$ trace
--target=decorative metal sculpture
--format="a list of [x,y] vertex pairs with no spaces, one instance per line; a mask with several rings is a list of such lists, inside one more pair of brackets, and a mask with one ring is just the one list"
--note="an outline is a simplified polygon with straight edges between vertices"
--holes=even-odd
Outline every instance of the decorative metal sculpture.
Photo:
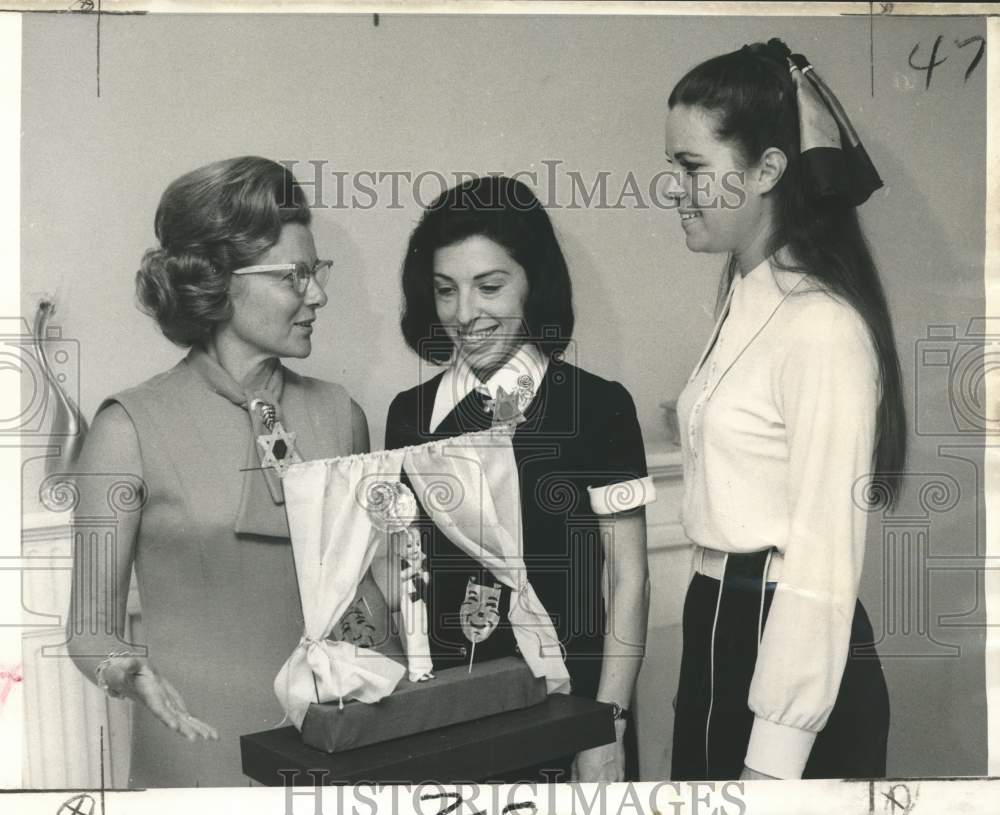
[[42,386],[47,390],[46,396],[52,398],[51,424],[49,428],[50,439],[59,441],[58,454],[45,458],[44,485],[40,498],[46,507],[53,505],[52,491],[59,488],[60,480],[48,478],[55,474],[69,476],[78,457],[89,427],[77,406],[62,386],[59,375],[54,371],[46,352],[48,341],[52,339],[54,330],[49,328],[49,323],[56,310],[55,299],[46,297],[39,302],[35,314],[32,330],[36,356],[45,380]]

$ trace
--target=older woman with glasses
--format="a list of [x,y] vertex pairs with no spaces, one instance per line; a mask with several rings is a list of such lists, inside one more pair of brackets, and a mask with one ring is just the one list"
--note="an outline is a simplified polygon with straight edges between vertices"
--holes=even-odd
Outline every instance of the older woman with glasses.
[[[86,539],[76,545],[69,648],[80,670],[111,696],[135,699],[130,780],[132,786],[233,786],[247,783],[241,772],[239,735],[278,725],[283,716],[273,691],[274,677],[302,635],[303,624],[279,474],[296,460],[368,452],[366,416],[341,386],[301,376],[283,366],[282,357],[307,358],[317,313],[328,302],[324,288],[332,262],[317,258],[305,197],[288,169],[264,158],[244,157],[212,163],[176,179],[163,194],[154,223],[159,246],[146,252],[136,279],[138,299],[169,339],[190,351],[175,367],[106,400],[99,408],[77,466],[78,514],[108,515],[105,473],[134,483],[139,510],[119,514],[114,544]],[[125,599],[134,566],[142,608],[142,643],[126,641]],[[377,590],[365,602],[378,603]]]

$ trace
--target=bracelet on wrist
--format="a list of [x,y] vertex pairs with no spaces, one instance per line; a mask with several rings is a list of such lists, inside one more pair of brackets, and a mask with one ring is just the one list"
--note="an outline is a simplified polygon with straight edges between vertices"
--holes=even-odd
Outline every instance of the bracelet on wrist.
[[95,670],[95,675],[97,687],[105,693],[108,697],[117,699],[123,696],[121,692],[110,687],[104,675],[104,672],[113,659],[137,655],[127,651],[111,653],[99,662]]

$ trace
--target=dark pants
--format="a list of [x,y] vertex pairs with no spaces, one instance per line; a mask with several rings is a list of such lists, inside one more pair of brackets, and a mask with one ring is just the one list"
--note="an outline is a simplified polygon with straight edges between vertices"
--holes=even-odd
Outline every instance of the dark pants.
[[[671,780],[722,780],[738,778],[743,769],[754,716],[747,703],[756,662],[758,628],[765,552],[728,557],[715,633],[714,689],[711,680],[712,633],[720,581],[696,573],[686,595],[683,619],[683,651],[676,705]],[[803,778],[877,778],[885,776],[889,713],[888,694],[868,616],[859,601],[853,619],[848,659],[835,706],[824,729],[818,735],[803,774]],[[773,597],[774,583],[765,588],[765,621]],[[710,703],[711,707],[710,731],[706,734]]]

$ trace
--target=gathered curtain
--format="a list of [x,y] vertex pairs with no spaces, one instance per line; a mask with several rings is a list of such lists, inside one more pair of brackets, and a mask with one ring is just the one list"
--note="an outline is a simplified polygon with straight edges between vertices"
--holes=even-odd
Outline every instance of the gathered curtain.
[[282,481],[304,617],[305,633],[275,679],[275,691],[289,719],[300,729],[310,703],[356,699],[370,704],[391,693],[407,671],[412,682],[431,675],[426,605],[417,592],[409,591],[411,576],[405,576],[399,595],[407,667],[370,648],[326,639],[357,595],[360,582],[378,555],[399,556],[390,538],[405,532],[416,513],[404,499],[387,511],[383,499],[394,490],[405,496],[400,480],[404,471],[422,507],[441,532],[511,589],[509,621],[522,656],[535,677],[545,677],[548,693],[570,692],[569,676],[552,621],[529,582],[522,552],[521,515],[518,475],[509,429],[500,428],[455,437],[402,449],[293,464]]

